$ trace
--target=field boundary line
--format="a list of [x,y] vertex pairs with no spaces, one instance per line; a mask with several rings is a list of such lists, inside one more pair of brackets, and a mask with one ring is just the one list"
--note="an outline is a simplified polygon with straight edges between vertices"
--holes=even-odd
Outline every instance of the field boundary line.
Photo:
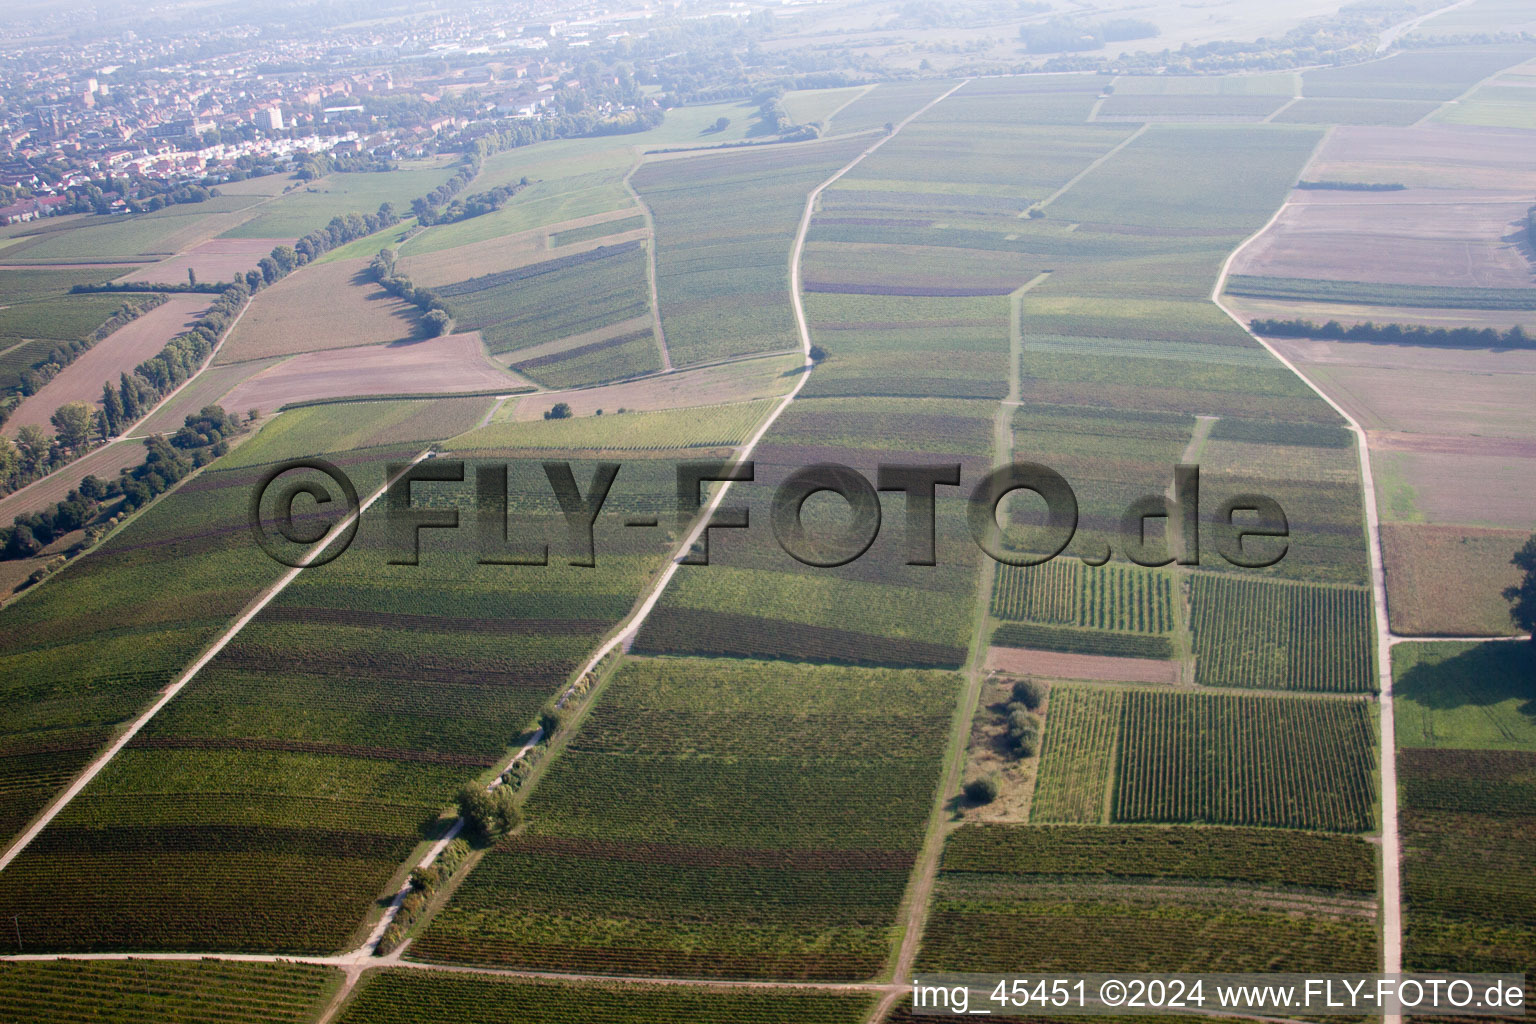
[[659,301],[656,260],[657,237],[651,210],[631,181],[632,176],[645,162],[643,153],[636,155],[634,162],[622,179],[623,186],[638,206],[645,221],[648,234],[647,255],[647,276],[654,334],[663,365],[662,373],[669,373],[673,369],[662,323]]
[[274,599],[317,557],[370,506],[387,491],[389,485],[426,457],[429,451],[423,450],[394,477],[387,480],[301,558],[299,566],[291,568],[250,602],[230,626],[172,683],[148,709],[141,713],[117,739],[87,765],[63,793],[55,797],[44,812],[0,856],[0,871],[4,870],[146,725],[161,710]]
[[[854,95],[825,116],[822,122],[822,138],[828,138],[834,135],[831,129],[833,119],[855,101],[861,99],[874,90],[879,83],[869,83],[864,86]],[[855,132],[850,132],[849,135],[855,135]]]
[[[1224,260],[1210,294],[1210,300],[1251,337],[1343,418],[1356,439],[1367,533],[1367,547],[1375,624],[1379,703],[1381,805],[1382,809],[1382,972],[1390,974],[1401,972],[1402,907],[1400,883],[1400,849],[1391,645],[1378,511],[1366,432],[1350,413],[1265,339],[1256,334],[1220,297],[1235,258],[1277,222],[1290,203],[1282,203],[1265,224],[1239,244]],[[1400,1015],[1383,1016],[1383,1024],[1402,1024]],[[1331,134],[1331,130],[1320,138],[1312,158]]]
[[[1044,200],[1034,204],[1034,208],[1043,209],[1058,199],[1087,176],[1147,131],[1152,122],[1144,122],[1124,139],[1095,159]],[[1020,212],[1020,217],[1026,216],[1028,211]]]

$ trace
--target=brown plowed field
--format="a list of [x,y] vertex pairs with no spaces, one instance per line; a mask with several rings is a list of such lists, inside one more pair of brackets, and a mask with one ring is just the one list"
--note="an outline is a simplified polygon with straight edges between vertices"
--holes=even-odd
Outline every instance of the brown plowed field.
[[293,238],[243,239],[212,238],[162,262],[141,268],[123,277],[124,281],[178,284],[188,282],[188,268],[194,270],[199,283],[228,282],[256,267],[259,261],[278,245],[292,244]]
[[122,372],[130,372],[140,363],[156,355],[172,337],[186,329],[208,305],[211,296],[199,294],[172,295],[168,301],[119,329],[84,353],[35,394],[24,399],[0,430],[7,436],[13,436],[20,425],[33,424],[52,434],[51,416],[59,406],[76,400],[94,404],[101,398],[103,382],[116,382]]
[[391,394],[460,393],[503,389],[507,391],[528,386],[525,381],[487,361],[477,332],[382,346],[370,346],[306,353],[278,364],[235,386],[221,402],[227,409],[239,411],[256,408],[269,413],[288,403],[329,398]]
[[1170,684],[1178,682],[1180,675],[1179,662],[1148,659],[1085,655],[1020,648],[992,646],[988,650],[986,666],[989,670],[1051,678]]

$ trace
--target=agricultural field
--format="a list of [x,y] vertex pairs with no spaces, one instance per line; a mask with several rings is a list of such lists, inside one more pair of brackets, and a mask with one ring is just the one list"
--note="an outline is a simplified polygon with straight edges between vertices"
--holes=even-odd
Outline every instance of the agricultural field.
[[584,388],[659,372],[664,368],[653,328],[647,323],[642,327],[599,340],[577,345],[545,355],[509,360],[509,368],[547,387],[556,388]]
[[1408,127],[1417,123],[1437,109],[1439,102],[1432,100],[1320,97],[1308,96],[1281,110],[1273,116],[1273,122],[1283,124]]
[[782,395],[792,387],[795,376],[802,372],[804,357],[799,354],[785,354],[738,361],[577,390],[531,394],[506,404],[498,413],[499,419],[539,420],[559,402],[569,405],[575,417],[593,416],[599,409],[610,412],[658,410],[745,402]]
[[1345,66],[1309,70],[1302,73],[1303,95],[1314,98],[1327,97],[1446,101],[1456,97],[1494,73],[1529,58],[1529,49],[1517,47],[1454,47],[1448,46],[1395,53],[1381,59]]
[[[382,505],[366,516],[348,554],[320,571],[302,574],[250,622],[0,877],[38,944],[59,948],[234,948],[278,952],[330,952],[356,946],[378,898],[417,846],[445,826],[440,816],[462,783],[483,775],[527,733],[540,705],[554,694],[601,636],[625,613],[660,560],[663,542],[606,523],[599,529],[597,569],[572,567],[544,473],[535,461],[511,462],[510,495],[529,530],[549,534],[556,555],[550,565],[511,569],[470,530],[422,537],[419,565],[397,565]],[[383,444],[329,457],[372,488],[384,461],[400,461],[430,440],[461,429],[464,420],[438,401],[314,407],[278,417],[272,446],[320,433],[339,442]],[[669,466],[628,467],[604,506],[617,517],[662,507],[673,485]],[[227,470],[248,486],[264,466],[259,438],[234,450]],[[468,485],[421,485],[470,512],[475,491]],[[234,546],[253,565],[267,566],[242,529]],[[397,412],[412,405],[426,418]]]
[[425,160],[401,161],[399,169],[394,171],[338,173],[310,182],[296,182],[294,188],[255,207],[254,215],[222,233],[221,239],[261,239],[296,238],[325,225],[334,217],[348,214],[373,212],[383,203],[391,203],[398,212],[408,211],[413,199],[431,192],[451,176],[453,168],[448,157],[433,157]]
[[934,798],[940,757],[960,680],[952,674],[656,658],[627,662],[618,670],[527,802],[528,828],[502,841],[471,874],[411,949],[418,959],[560,971],[792,979],[860,979],[876,972],[887,956],[895,916]]
[[844,88],[797,90],[786,93],[782,101],[792,121],[797,124],[821,123],[824,127],[823,135],[838,128],[829,122],[836,112],[867,93],[869,89],[862,86]]
[[1363,701],[1131,691],[1125,694],[1112,813],[1113,821],[1203,822],[1353,832],[1369,831],[1374,825],[1375,732],[1370,707]]
[[880,83],[851,102],[838,113],[833,127],[837,133],[844,134],[883,129],[886,124],[900,121],[940,95],[955,83],[948,81],[921,81],[898,83]]
[[1219,94],[1177,93],[1123,93],[1118,90],[1099,106],[1095,120],[1120,119],[1144,121],[1176,120],[1197,122],[1211,120],[1257,121],[1273,113],[1290,100],[1290,95],[1229,93]]
[[[189,270],[198,283],[230,282],[257,266],[261,258],[269,254],[275,246],[294,243],[297,236],[268,238],[214,238],[200,243],[167,260],[138,269],[121,277],[121,281],[177,284],[189,282]],[[379,248],[375,244],[370,256]]]
[[1137,633],[1118,633],[1016,623],[1005,623],[994,630],[991,637],[991,645],[1024,648],[1037,650],[1123,658],[1167,659],[1173,656],[1172,644],[1166,636]]
[[[188,328],[209,304],[210,297],[203,295],[174,295],[162,304],[121,327],[80,355],[38,391],[22,400],[4,423],[4,433],[12,436],[23,425],[36,425],[52,435],[54,430],[49,418],[60,405],[78,401],[93,405],[101,400],[103,384],[110,381],[115,385],[121,374],[158,354],[170,339]],[[120,304],[118,297],[102,296]]]
[[[200,203],[168,206],[158,211],[137,215],[93,216],[59,225],[34,223],[20,240],[0,250],[0,259],[9,264],[60,265],[92,265],[123,264],[121,270],[135,269],[127,265],[151,262],[179,253],[244,222],[263,201],[259,195],[229,195],[210,199]],[[295,231],[259,234],[254,237],[294,237],[324,223],[324,219]],[[116,276],[108,269],[101,277]]]
[[[53,353],[62,343],[85,340],[123,306],[122,297],[105,295],[59,295],[0,307],[0,394],[16,394],[21,389],[23,373],[35,367],[52,361]],[[99,396],[99,380],[95,392]]]
[[1536,97],[1528,92],[1536,65],[1527,62],[1485,82],[1470,94],[1448,104],[1436,113],[1434,120],[1449,124],[1462,124],[1501,128],[1536,129]]
[[1371,970],[1378,959],[1374,922],[1374,855],[1364,839],[1249,828],[1201,828],[983,825],[962,827],[949,836],[916,966],[918,971],[1174,971]]
[[341,984],[341,971],[311,965],[225,962],[162,962],[138,960],[84,962],[67,961],[0,963],[0,1003],[9,1019],[45,1024],[198,1024],[213,1020],[258,1020],[272,1024],[307,1024],[315,1019]]
[[1123,713],[1124,691],[1109,688],[1056,685],[1051,691],[1040,764],[1029,816],[1032,823],[1067,823],[1098,824],[1107,821],[1116,747]]
[[3,266],[4,260],[0,255],[0,304],[7,305],[66,295],[73,286],[98,283],[120,271],[115,268],[76,268]]
[[789,293],[789,254],[808,193],[869,145],[868,139],[816,144],[646,162],[633,174],[632,183],[651,212],[655,227],[655,256],[662,328],[674,366],[682,366],[751,353],[793,349],[798,345]]
[[384,291],[371,277],[368,260],[358,259],[305,267],[255,295],[241,320],[229,334],[214,361],[223,364],[332,349],[403,342],[418,337],[420,309]]
[[452,439],[441,447],[448,451],[485,451],[506,448],[548,449],[591,449],[607,451],[663,451],[693,448],[731,448],[743,443],[770,410],[772,402],[760,401],[670,410],[636,411],[550,420],[500,420]]
[[1020,567],[998,564],[990,611],[995,618],[1030,622],[1149,633],[1166,633],[1175,629],[1173,578],[1165,573],[1117,565],[1092,567],[1069,561],[1055,560],[1040,566]]
[[[210,641],[260,589],[276,579],[282,567],[257,553],[245,522],[253,474],[235,464],[246,459],[248,465],[345,449],[349,442],[336,436],[334,412],[308,411],[282,421],[282,429],[242,443],[225,463],[210,468],[150,506],[85,559],[68,565],[58,576],[0,611],[0,672],[11,713],[0,736],[6,797],[0,816],[0,833],[13,834],[80,768],[118,725],[131,719]],[[377,466],[385,458],[407,458],[419,448],[376,449],[365,458],[333,456],[365,488],[383,481]],[[386,416],[392,411],[382,402],[365,413]],[[364,416],[357,429],[365,435],[376,430]],[[14,872],[9,869],[0,879],[3,886]]]
[[1368,831],[1373,825],[1373,721],[1364,702],[1061,686],[1053,686],[1032,822],[1153,822],[1252,825],[1348,832]]
[[1518,583],[1520,573],[1509,561],[1528,536],[1524,531],[1415,523],[1382,523],[1381,530],[1389,616],[1393,632],[1403,635],[1499,636],[1516,632],[1502,590]]
[[1402,795],[1403,884],[1405,897],[1404,964],[1407,970],[1439,969],[1518,970],[1536,954],[1536,890],[1521,865],[1527,861],[1536,814],[1536,721],[1527,695],[1533,657],[1528,642],[1472,643],[1399,644],[1393,649],[1399,724],[1398,772]]
[[1393,655],[1399,747],[1477,750],[1536,750],[1536,708],[1531,708],[1527,685],[1535,659],[1528,642],[1470,643],[1440,641],[1396,644]]
[[1004,646],[989,646],[986,653],[985,665],[988,670],[1014,676],[1031,676],[1051,679],[1158,684],[1172,684],[1186,682],[1184,661],[1066,652]]
[[255,408],[271,413],[286,404],[358,396],[512,392],[529,388],[527,382],[487,360],[477,334],[467,333],[376,345],[304,353],[284,360],[239,383],[218,399],[232,411]]
[[640,242],[632,241],[602,247],[434,288],[460,331],[479,331],[487,349],[496,355],[598,329],[645,315],[649,307],[644,250]]
[[1277,221],[1233,262],[1232,272],[1241,277],[1304,279],[1456,289],[1499,290],[1532,289],[1528,297],[1536,304],[1536,280],[1520,239],[1529,203],[1523,199],[1478,192],[1437,189],[1404,189],[1387,192],[1354,193],[1346,191],[1312,190],[1295,192]]
[[581,984],[399,968],[370,972],[338,1018],[339,1024],[454,1024],[481,1014],[532,1024],[644,1024],[665,1021],[675,1024],[858,1024],[868,1018],[873,1000],[860,994],[790,989],[761,990],[622,984]]
[[1201,574],[1194,577],[1191,599],[1191,619],[1197,682],[1204,685],[1340,692],[1367,692],[1375,689],[1373,624],[1370,592],[1364,588],[1322,586]]

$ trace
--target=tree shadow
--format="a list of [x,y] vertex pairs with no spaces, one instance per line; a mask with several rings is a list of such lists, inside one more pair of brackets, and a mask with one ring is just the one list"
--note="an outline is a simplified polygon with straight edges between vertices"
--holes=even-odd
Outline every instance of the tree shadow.
[[1477,643],[1463,653],[1435,663],[1422,662],[1413,666],[1394,684],[1394,695],[1410,699],[1432,711],[1445,711],[1462,707],[1490,707],[1514,699],[1521,701],[1517,709],[1522,714],[1536,718],[1536,645],[1528,641],[1511,640]]

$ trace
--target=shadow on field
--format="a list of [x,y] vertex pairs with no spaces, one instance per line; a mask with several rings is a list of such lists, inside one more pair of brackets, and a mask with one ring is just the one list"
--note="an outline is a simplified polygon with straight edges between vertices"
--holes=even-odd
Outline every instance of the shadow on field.
[[430,339],[433,335],[429,334],[419,309],[384,290],[373,277],[371,270],[365,267],[358,270],[351,277],[350,284],[369,290],[363,297],[365,302],[403,302],[402,308],[395,310],[393,316],[409,328],[407,336],[390,343],[392,345],[406,345]]
[[1408,670],[1395,684],[1394,691],[1398,696],[1409,698],[1431,710],[1446,710],[1468,706],[1492,706],[1511,699],[1520,699],[1519,712],[1536,718],[1536,644],[1517,640],[1477,643],[1464,653],[1437,663],[1420,663]]

